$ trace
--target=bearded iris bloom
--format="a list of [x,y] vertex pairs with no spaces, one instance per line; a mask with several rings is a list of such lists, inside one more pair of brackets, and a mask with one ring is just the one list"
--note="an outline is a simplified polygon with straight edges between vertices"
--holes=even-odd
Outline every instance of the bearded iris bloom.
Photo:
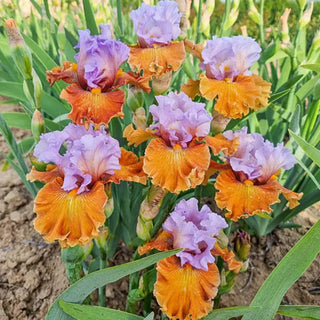
[[218,38],[214,36],[212,40],[208,40],[204,49],[199,47],[194,49],[190,48],[191,52],[196,51],[196,55],[200,56],[202,61],[199,67],[205,71],[205,75],[201,75],[198,81],[189,80],[188,84],[183,86],[182,90],[192,97],[198,94],[209,100],[217,99],[214,108],[217,112],[226,117],[235,119],[240,118],[248,114],[251,109],[255,111],[267,105],[270,92],[271,84],[265,81],[260,77],[251,73],[250,68],[260,57],[261,48],[253,38],[241,36],[227,37]]
[[136,146],[149,139],[155,137],[148,145],[145,151],[143,169],[148,176],[152,178],[152,184],[160,186],[171,192],[177,193],[195,187],[203,182],[207,170],[210,164],[210,147],[214,154],[218,154],[222,151],[226,154],[232,154],[235,150],[237,146],[237,138],[233,141],[228,140],[220,134],[213,137],[208,136],[210,129],[211,118],[205,109],[205,104],[193,102],[186,94],[170,92],[168,96],[155,96],[159,105],[151,105],[149,109],[156,123],[150,126],[146,129],[139,128],[135,130],[131,124],[124,131],[124,137],[128,139],[129,145],[133,144]]
[[143,71],[144,76],[152,76],[162,81],[153,80],[153,87],[157,94],[164,92],[170,85],[172,71],[178,70],[185,59],[185,50],[183,42],[172,42],[181,34],[180,26],[181,14],[175,1],[161,1],[155,6],[150,6],[144,3],[137,9],[131,12],[130,17],[133,22],[134,28],[138,38],[138,45],[131,46],[129,56],[128,63],[133,70]]
[[119,116],[123,118],[122,106],[124,102],[125,95],[123,91],[119,90],[114,90],[127,83],[136,85],[147,91],[151,91],[148,83],[149,79],[140,77],[132,72],[125,73],[119,66],[128,59],[129,48],[119,40],[116,41],[112,39],[111,29],[109,25],[100,25],[101,31],[101,35],[90,35],[90,30],[79,30],[79,36],[80,40],[76,48],[80,50],[75,56],[77,64],[70,62],[64,62],[63,67],[55,67],[51,71],[47,71],[47,79],[52,86],[56,81],[62,80],[71,85],[62,91],[60,97],[68,101],[72,107],[72,112],[67,116],[76,124],[92,123],[99,125],[103,124],[107,125],[111,118]]
[[[224,258],[226,257],[225,253],[220,248],[216,249],[216,240],[215,236],[218,236],[220,230],[228,226],[226,222],[222,217],[211,211],[209,207],[205,205],[199,211],[197,199],[192,198],[188,200],[181,200],[176,206],[174,210],[163,224],[163,231],[160,232],[157,237],[138,249],[139,254],[142,255],[154,249],[162,251],[178,248],[183,248],[183,250],[174,256],[165,259],[157,263],[157,279],[154,288],[154,294],[163,312],[171,319],[176,319],[185,320],[190,318],[195,320],[204,317],[212,308],[212,299],[216,296],[220,282],[220,275],[213,255],[220,255]],[[233,270],[237,273],[240,269],[242,264],[238,261],[232,261],[237,265]],[[231,262],[232,256],[228,255],[229,262]]]
[[27,179],[33,181],[38,180],[46,183],[39,192],[34,202],[34,210],[37,215],[34,225],[35,229],[49,242],[59,240],[62,247],[66,247],[86,244],[93,238],[98,236],[98,229],[104,224],[106,217],[104,211],[104,206],[107,200],[104,184],[124,180],[146,183],[146,178],[142,170],[142,164],[133,153],[120,148],[118,142],[106,133],[103,127],[98,131],[93,130],[91,125],[88,130],[83,126],[70,124],[61,131],[56,131],[40,135],[40,142],[35,146],[34,155],[40,161],[48,163],[46,172],[41,172],[33,168]]
[[293,208],[297,206],[303,194],[294,192],[283,187],[277,180],[281,168],[288,170],[294,166],[295,162],[295,157],[291,154],[290,150],[284,147],[282,143],[278,143],[276,147],[270,142],[266,140],[259,134],[253,133],[248,135],[246,126],[237,132],[228,131],[223,134],[227,139],[232,140],[237,137],[239,140],[239,146],[236,152],[227,159],[228,164],[219,174],[216,181],[215,186],[219,191],[216,195],[216,203],[222,209],[226,208],[228,213],[225,215],[235,221],[242,217],[247,217],[263,211],[267,213],[273,212],[269,205],[280,202],[279,197],[281,193],[289,202],[289,207]]

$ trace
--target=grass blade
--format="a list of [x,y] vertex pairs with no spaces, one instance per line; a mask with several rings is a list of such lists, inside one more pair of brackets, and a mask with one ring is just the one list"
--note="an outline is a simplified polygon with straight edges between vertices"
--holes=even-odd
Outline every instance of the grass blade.
[[95,20],[92,6],[90,2],[90,0],[83,0],[83,4],[85,17],[86,21],[87,27],[91,32],[92,35],[96,35],[99,33],[98,30]]

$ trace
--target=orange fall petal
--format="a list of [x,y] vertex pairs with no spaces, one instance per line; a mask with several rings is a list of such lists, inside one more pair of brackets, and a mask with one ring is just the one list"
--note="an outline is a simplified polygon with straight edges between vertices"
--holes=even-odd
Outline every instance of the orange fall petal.
[[250,108],[256,110],[261,107],[265,106],[265,99],[260,96],[263,90],[257,85],[252,76],[237,76],[234,81],[228,81],[224,80],[222,81],[214,79],[210,79],[204,76],[202,76],[200,80],[200,91],[203,97],[204,97],[208,100],[216,99],[216,103],[214,107],[215,110],[226,117],[237,118],[241,118],[249,113]]
[[38,171],[34,168],[36,167],[32,167],[31,172],[27,174],[26,179],[32,182],[37,181],[39,181],[47,183],[52,181],[56,178],[60,176],[61,176],[59,170],[56,165],[50,165],[50,164],[46,166],[46,171]]
[[151,250],[156,249],[160,251],[167,251],[172,249],[173,244],[172,240],[172,236],[171,234],[163,230],[158,232],[158,234],[155,238],[151,240],[141,247],[138,248],[138,252],[140,256],[150,252]]
[[158,77],[165,73],[178,70],[183,62],[185,58],[185,51],[184,44],[181,40],[180,42],[174,42],[164,46],[155,46],[151,48],[147,48],[131,47],[129,55],[128,62],[132,70],[138,69],[137,70],[139,73],[143,69],[143,75],[147,77],[150,76],[154,76]]
[[210,154],[208,146],[205,144],[196,144],[185,149],[178,146],[174,148],[167,146],[165,142],[160,137],[151,141],[147,147],[145,153],[143,170],[153,179],[152,182],[154,185],[158,185],[174,193],[190,189],[202,183],[205,173],[209,166],[210,160]]
[[212,137],[208,135],[205,139],[206,142],[210,147],[214,155],[218,155],[221,151],[222,152],[226,155],[232,155],[237,149],[239,145],[239,140],[237,137],[233,140],[229,140],[225,138],[222,134],[219,134]]
[[60,97],[68,101],[68,102],[72,107],[72,111],[68,116],[74,123],[82,125],[84,124],[84,120],[98,125],[103,124],[107,124],[114,117],[124,117],[122,110],[122,106],[124,103],[124,93],[120,90],[100,93],[99,89],[89,91],[83,90],[78,84],[72,84],[62,91]]
[[122,136],[128,140],[128,145],[133,145],[136,147],[142,143],[146,141],[154,136],[151,130],[146,129],[146,130],[140,127],[136,129],[135,130],[132,124],[129,124],[125,129]]
[[144,77],[131,71],[127,72],[125,72],[121,69],[119,69],[116,75],[116,78],[114,84],[111,88],[117,88],[126,84],[129,84],[134,85],[149,93],[151,89],[149,85],[149,81],[151,80],[151,76],[149,77]]
[[193,99],[198,95],[200,95],[200,91],[199,86],[200,84],[200,80],[197,80],[195,81],[191,79],[189,79],[187,83],[188,84],[183,84],[181,87],[181,91],[185,93],[192,99]]
[[70,192],[64,191],[61,187],[63,183],[63,178],[58,178],[46,184],[39,192],[34,203],[34,212],[38,215],[33,224],[36,230],[43,235],[44,239],[49,242],[56,240],[60,240],[63,247],[68,247],[77,245],[83,245],[87,243],[93,238],[98,236],[98,228],[103,225],[105,219],[105,215],[103,210],[107,197],[104,191],[104,186],[101,182],[97,182],[90,191],[78,195],[76,189]]
[[170,319],[189,320],[191,315],[191,320],[197,320],[207,315],[212,308],[212,299],[216,296],[220,280],[219,271],[215,264],[208,264],[208,271],[201,270],[193,268],[190,264],[186,264],[181,268],[179,260],[176,256],[172,256],[157,263],[157,280],[154,287],[154,294],[161,308],[162,312],[166,314]]
[[46,71],[46,76],[48,83],[49,81],[50,86],[53,86],[56,81],[62,80],[67,83],[72,84],[70,83],[75,83],[78,81],[77,78],[77,65],[69,61],[64,61],[62,67],[58,66],[55,67],[51,70]]
[[121,156],[119,160],[119,165],[120,163],[121,169],[119,170],[115,170],[115,172],[111,179],[113,182],[120,183],[121,180],[136,182],[146,184],[147,180],[147,176],[144,172],[142,168],[143,164],[143,159],[139,160],[137,156],[132,152],[128,151],[121,147]]
[[222,171],[218,176],[215,185],[216,189],[219,190],[215,198],[218,207],[222,209],[225,208],[227,209],[226,217],[230,217],[232,221],[236,221],[242,217],[247,217],[253,215],[258,212],[272,213],[272,210],[269,205],[280,202],[279,197],[280,191],[278,181],[270,180],[266,184],[258,185],[254,185],[251,181],[243,182],[238,181],[232,170],[231,170]]

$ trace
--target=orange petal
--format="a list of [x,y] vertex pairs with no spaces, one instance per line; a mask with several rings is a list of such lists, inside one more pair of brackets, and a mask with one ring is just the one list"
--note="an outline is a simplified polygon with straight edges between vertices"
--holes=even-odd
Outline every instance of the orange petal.
[[143,159],[139,160],[137,156],[132,152],[128,151],[121,147],[121,156],[119,161],[121,168],[120,170],[115,170],[114,174],[111,178],[112,181],[119,184],[121,180],[130,181],[146,184],[147,180],[147,176],[144,172],[142,168],[143,164]]
[[231,168],[229,164],[225,163],[218,163],[212,160],[211,159],[210,164],[208,169],[206,172],[204,180],[202,184],[205,185],[207,184],[210,177],[219,171],[226,170],[227,170]]
[[153,179],[152,182],[155,185],[159,185],[171,192],[176,193],[193,188],[202,183],[205,173],[209,166],[210,160],[210,154],[208,146],[202,143],[194,145],[184,149],[178,147],[174,148],[167,146],[165,142],[160,137],[150,142],[145,151],[145,156],[143,170]]
[[200,84],[200,80],[197,80],[195,81],[191,79],[189,79],[187,83],[188,84],[183,84],[181,87],[181,91],[185,93],[192,99],[193,99],[198,95],[200,95],[200,91],[199,86]]
[[268,105],[268,101],[271,91],[271,83],[268,82],[261,78],[260,76],[256,75],[252,75],[252,78],[255,84],[259,89],[260,93],[256,101],[256,103],[255,107],[253,107],[254,110],[258,110],[261,107],[265,107]]
[[93,238],[98,236],[98,228],[104,224],[105,219],[105,215],[103,210],[107,197],[104,191],[104,185],[100,182],[96,182],[92,189],[88,192],[77,195],[77,190],[72,190],[71,192],[67,192],[62,189],[63,178],[57,178],[46,184],[39,192],[34,203],[34,211],[37,215],[34,224],[35,229],[42,235],[46,241],[51,242],[55,240],[60,240],[63,247],[75,246],[76,244],[83,245],[87,243]]
[[146,141],[154,136],[151,130],[146,130],[140,127],[136,129],[135,130],[132,124],[130,124],[124,129],[123,136],[125,138],[128,140],[128,145],[132,145],[132,144],[136,147],[142,143]]
[[206,142],[210,147],[214,155],[218,155],[221,151],[222,152],[226,155],[232,155],[237,149],[239,144],[239,140],[240,139],[236,138],[233,140],[229,140],[225,138],[222,134],[219,134],[212,137],[210,136],[205,137]]
[[125,117],[122,111],[122,106],[124,103],[124,93],[120,90],[100,93],[99,89],[94,89],[90,92],[82,89],[78,84],[72,84],[61,92],[60,98],[67,100],[72,107],[72,111],[68,116],[73,122],[80,125],[84,124],[84,120],[98,125],[103,124],[108,124],[111,118],[120,116],[121,118]]
[[231,169],[230,170],[222,171],[218,176],[215,185],[216,189],[220,191],[216,195],[215,199],[218,206],[220,209],[226,208],[228,211],[225,216],[231,218],[231,220],[236,221],[242,217],[247,217],[253,215],[258,212],[264,212],[268,213],[272,212],[270,205],[280,202],[279,197],[280,191],[278,182],[270,179],[266,184],[260,185],[253,185],[252,181],[244,182],[239,182]]
[[288,189],[287,189],[278,183],[278,186],[286,200],[289,202],[289,208],[292,209],[299,205],[299,200],[302,198],[303,194],[304,193],[296,193]]
[[138,252],[140,256],[141,256],[149,252],[154,249],[161,251],[167,251],[173,248],[172,238],[171,234],[165,231],[159,231],[157,237],[153,239],[148,242],[143,246],[138,248]]
[[204,48],[203,44],[201,43],[196,44],[192,41],[186,39],[185,41],[184,39],[185,48],[187,52],[192,54],[194,56],[202,61],[202,52]]
[[158,77],[165,73],[171,71],[175,71],[179,69],[185,58],[185,51],[184,44],[181,40],[181,42],[174,42],[164,46],[159,46],[155,45],[151,48],[147,48],[131,47],[129,55],[128,62],[132,70],[138,69],[137,70],[139,74],[142,69],[143,71],[143,75],[147,77],[150,76],[154,76]]
[[32,181],[30,182],[39,181],[47,183],[52,181],[56,178],[61,176],[59,170],[56,165],[52,165],[48,164],[46,168],[46,171],[38,171],[34,168],[36,167],[32,167],[31,172],[26,176],[27,180]]
[[202,76],[200,80],[200,91],[203,97],[209,100],[214,100],[217,96],[215,107],[214,105],[215,110],[224,116],[234,118],[234,119],[243,117],[249,113],[250,108],[256,110],[261,107],[263,107],[266,102],[266,98],[261,96],[262,93],[266,94],[266,87],[262,83],[263,79],[259,80],[255,77],[251,76],[237,76],[233,82],[229,81],[222,81],[214,79],[210,79],[204,76]]
[[125,72],[121,69],[119,69],[116,75],[116,78],[112,88],[117,88],[126,84],[131,84],[136,86],[139,87],[145,91],[149,93],[151,89],[149,85],[149,81],[151,80],[151,77],[143,77],[138,74],[131,71],[127,72]]
[[78,82],[77,77],[77,65],[69,61],[64,61],[62,67],[58,66],[55,67],[51,70],[46,71],[46,75],[47,79],[51,87],[56,81],[62,80],[67,83],[76,83]]
[[216,264],[208,264],[208,271],[193,268],[189,263],[181,267],[179,260],[176,256],[172,256],[157,263],[157,280],[154,287],[154,294],[161,308],[162,312],[166,314],[170,319],[189,320],[196,320],[206,316],[213,306],[212,299],[216,296],[220,282],[220,275]]
[[240,261],[235,260],[235,254],[231,251],[228,250],[228,248],[221,248],[218,243],[219,242],[216,242],[214,247],[211,252],[213,255],[217,256],[221,256],[222,260],[223,259],[226,263],[227,261],[228,269],[236,273],[239,273],[241,268],[242,268],[242,262]]

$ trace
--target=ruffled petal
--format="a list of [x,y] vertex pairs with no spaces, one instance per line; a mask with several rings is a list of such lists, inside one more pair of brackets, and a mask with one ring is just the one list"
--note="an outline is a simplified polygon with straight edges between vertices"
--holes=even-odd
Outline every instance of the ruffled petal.
[[201,43],[195,44],[193,41],[185,39],[184,42],[186,51],[202,61],[203,60],[202,56],[202,52],[204,48],[203,44]]
[[200,95],[200,87],[199,89],[200,84],[200,80],[197,80],[195,81],[191,79],[189,79],[187,83],[188,84],[183,84],[181,87],[181,91],[185,93],[192,99],[193,99],[198,95]]
[[100,89],[93,89],[92,92],[84,90],[77,84],[72,84],[62,91],[60,97],[68,101],[68,102],[72,107],[72,111],[68,116],[74,123],[82,125],[86,121],[91,122],[98,125],[103,124],[107,124],[114,117],[124,117],[122,110],[122,106],[124,103],[125,94],[120,90],[100,93]]
[[212,137],[210,136],[205,137],[205,140],[207,144],[211,149],[214,154],[214,155],[218,155],[221,151],[222,152],[226,155],[232,155],[237,149],[239,145],[239,139],[237,138],[230,140],[226,139],[222,134],[219,134]]
[[144,254],[148,253],[154,249],[155,249],[159,251],[167,251],[172,249],[173,248],[173,244],[172,235],[169,233],[165,231],[159,231],[158,235],[153,239],[151,240],[141,247],[138,248],[138,252],[140,256],[144,255]]
[[181,267],[178,259],[175,255],[157,263],[157,280],[154,287],[154,294],[161,308],[162,312],[166,314],[170,319],[179,320],[199,319],[207,315],[213,306],[212,299],[216,296],[220,282],[220,275],[216,264],[208,264],[208,271],[194,268],[188,264]]
[[67,83],[71,84],[72,83],[76,83],[78,82],[77,73],[77,64],[73,63],[69,61],[64,61],[62,67],[58,66],[55,67],[51,70],[46,71],[46,76],[48,83],[49,81],[50,86],[53,86],[56,81],[62,80]]
[[289,208],[292,209],[298,206],[299,205],[299,201],[302,197],[303,195],[302,191],[301,193],[296,193],[288,189],[287,189],[278,183],[278,187],[279,187],[282,193],[285,198],[289,203]]
[[252,79],[257,87],[259,88],[260,93],[256,101],[255,107],[252,108],[255,110],[257,110],[262,107],[266,107],[268,105],[268,101],[271,91],[271,83],[268,82],[261,78],[260,76],[256,75],[252,75]]
[[106,217],[103,210],[107,197],[104,191],[104,186],[101,182],[97,182],[90,191],[78,195],[76,189],[69,192],[62,190],[63,178],[58,178],[46,184],[39,192],[35,200],[34,212],[38,215],[34,222],[34,226],[37,231],[42,234],[45,240],[49,242],[53,242],[58,239],[63,247],[68,247],[77,245],[83,245],[87,243],[93,238],[98,236],[98,228],[103,225]]
[[205,185],[207,184],[210,177],[216,173],[220,171],[225,170],[231,169],[230,164],[226,163],[218,163],[212,160],[211,159],[210,164],[208,169],[206,172],[204,180],[202,184]]
[[142,143],[148,140],[154,136],[152,131],[148,129],[146,129],[146,130],[140,127],[136,129],[135,130],[132,124],[129,124],[125,129],[122,136],[128,140],[128,146],[133,145],[136,147]]
[[139,74],[142,69],[143,71],[143,76],[154,76],[158,77],[165,73],[178,70],[183,62],[185,58],[185,50],[183,42],[174,42],[164,46],[155,45],[151,48],[147,48],[131,47],[130,50],[128,62],[132,70],[138,69]]
[[56,178],[60,176],[61,178],[61,174],[59,170],[56,165],[52,165],[48,164],[46,168],[46,171],[37,171],[34,166],[31,170],[26,176],[27,180],[32,182],[39,181],[46,183],[53,181]]
[[129,84],[136,86],[149,93],[150,93],[151,89],[149,82],[151,79],[151,77],[145,77],[141,76],[138,74],[131,71],[127,72],[125,72],[121,69],[119,69],[116,76],[115,81],[112,87],[112,89],[117,88],[124,85]]
[[249,113],[250,109],[256,110],[266,105],[268,97],[265,81],[259,77],[247,76],[242,76],[238,75],[234,81],[229,81],[212,79],[202,76],[200,80],[200,91],[203,97],[209,100],[212,100],[216,98],[215,110],[224,116],[234,118],[234,119],[243,117]]
[[268,213],[272,212],[270,205],[280,202],[279,197],[281,190],[279,187],[280,185],[277,181],[269,180],[266,184],[258,185],[254,185],[251,181],[239,182],[232,170],[224,170],[218,176],[215,185],[216,189],[219,190],[215,198],[218,207],[222,209],[225,208],[227,209],[226,217],[230,217],[232,221],[236,221],[242,217],[247,217],[253,215],[258,212],[264,212]]
[[211,253],[216,256],[220,256],[227,264],[228,265],[228,269],[236,273],[239,273],[241,268],[242,268],[243,263],[240,261],[235,260],[235,254],[231,251],[228,250],[228,248],[221,248],[218,243],[217,241]]
[[210,160],[210,154],[208,146],[203,143],[195,144],[183,150],[178,144],[173,148],[166,145],[166,143],[160,137],[150,142],[146,149],[143,170],[153,179],[152,182],[155,185],[159,185],[171,192],[176,193],[193,188],[202,183],[205,173],[209,166]]
[[121,180],[130,181],[146,184],[147,180],[147,176],[144,172],[142,168],[143,164],[143,158],[139,160],[137,156],[133,152],[125,150],[124,148],[121,148],[121,156],[119,160],[119,163],[121,167],[120,171],[116,169],[114,174],[110,180],[116,183],[120,183]]

